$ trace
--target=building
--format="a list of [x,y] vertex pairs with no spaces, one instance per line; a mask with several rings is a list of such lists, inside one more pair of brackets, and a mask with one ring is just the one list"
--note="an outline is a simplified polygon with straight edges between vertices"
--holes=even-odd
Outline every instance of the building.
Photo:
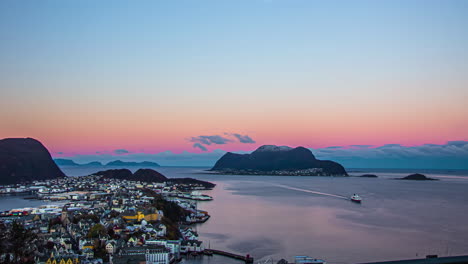
[[143,219],[148,222],[153,222],[158,220],[159,218],[158,212],[155,210],[127,210],[122,213],[122,218],[127,222],[141,222]]
[[150,264],[169,264],[170,258],[170,250],[163,246],[156,245],[154,246],[127,247],[121,249],[117,255],[115,255],[112,259],[113,264],[133,263]]
[[183,253],[198,252],[202,252],[204,249],[202,245],[202,241],[194,240],[183,240],[180,247],[180,252]]
[[161,248],[153,249],[147,249],[145,256],[146,258],[146,264],[169,264],[170,256],[169,257],[170,250],[164,247],[159,247]]
[[116,250],[116,243],[113,241],[111,241],[107,243],[105,247],[107,252],[110,254],[114,254]]

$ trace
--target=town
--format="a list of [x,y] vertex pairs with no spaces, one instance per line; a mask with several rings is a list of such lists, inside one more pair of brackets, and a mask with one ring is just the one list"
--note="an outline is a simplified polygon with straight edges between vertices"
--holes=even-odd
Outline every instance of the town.
[[17,208],[0,213],[0,262],[23,263],[65,264],[112,263],[139,263],[164,264],[177,262],[184,256],[194,257],[210,253],[198,239],[198,234],[190,225],[207,221],[210,216],[207,211],[197,209],[197,200],[212,200],[210,196],[201,194],[199,190],[210,189],[214,184],[192,179],[168,180],[164,182],[145,182],[108,178],[98,175],[77,177],[68,177],[45,181],[36,181],[26,185],[1,186],[0,193],[30,193],[34,199],[47,200],[49,204],[31,208]]

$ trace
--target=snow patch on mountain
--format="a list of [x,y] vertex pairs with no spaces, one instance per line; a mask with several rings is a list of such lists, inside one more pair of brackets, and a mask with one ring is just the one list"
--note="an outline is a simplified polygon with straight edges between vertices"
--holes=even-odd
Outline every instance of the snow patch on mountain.
[[284,151],[288,151],[293,149],[293,148],[286,146],[267,145],[266,145],[264,145],[260,147],[254,152],[271,152]]

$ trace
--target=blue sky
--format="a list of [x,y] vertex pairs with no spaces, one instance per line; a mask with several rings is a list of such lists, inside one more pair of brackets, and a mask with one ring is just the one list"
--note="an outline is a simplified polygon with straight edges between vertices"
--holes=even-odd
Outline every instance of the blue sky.
[[[0,137],[33,137],[39,139],[54,153],[60,152],[67,156],[92,154],[98,151],[108,153],[120,149],[133,153],[154,153],[212,152],[220,146],[203,144],[190,139],[227,133],[249,137],[252,141],[231,136],[231,141],[221,147],[222,151],[251,151],[260,145],[269,144],[296,146],[320,149],[332,146],[366,145],[381,146],[393,143],[408,147],[430,144],[443,145],[450,141],[468,140],[468,88],[468,1],[445,0],[375,1],[310,1],[306,0],[192,1],[7,1],[0,1],[0,84],[2,91],[0,98]],[[447,161],[445,166],[455,166]]]

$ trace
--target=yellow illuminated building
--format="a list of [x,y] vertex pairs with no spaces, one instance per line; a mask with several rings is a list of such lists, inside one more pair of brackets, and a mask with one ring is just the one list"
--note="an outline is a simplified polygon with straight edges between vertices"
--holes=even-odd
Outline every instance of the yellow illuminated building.
[[141,211],[133,212],[127,212],[129,211],[125,212],[124,213],[122,216],[123,219],[128,222],[133,221],[139,222],[143,220],[143,219],[149,222],[150,221],[154,221],[158,220],[158,216],[157,212],[146,212],[146,214]]
[[78,258],[73,259],[71,258],[63,258],[58,261],[58,260],[53,257],[50,257],[46,262],[46,264],[78,264],[79,262]]

